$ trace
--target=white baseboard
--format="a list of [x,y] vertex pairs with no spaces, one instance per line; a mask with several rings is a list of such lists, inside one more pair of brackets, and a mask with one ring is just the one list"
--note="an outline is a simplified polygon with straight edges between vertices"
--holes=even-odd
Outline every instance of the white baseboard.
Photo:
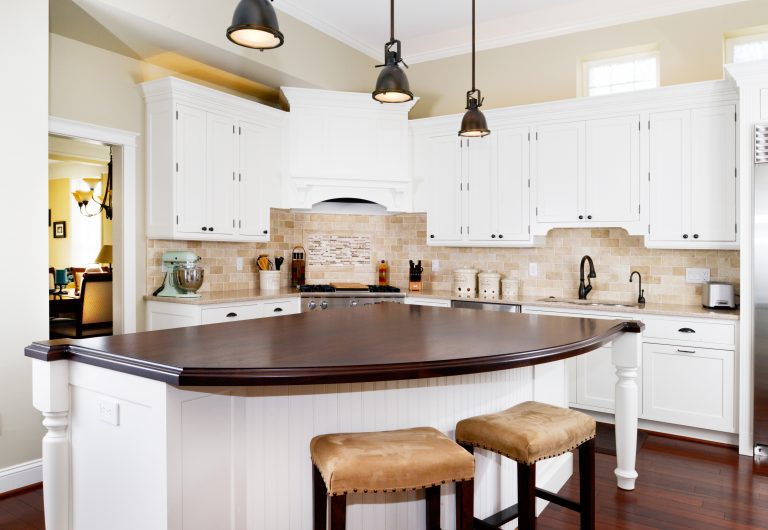
[[0,494],[34,484],[42,482],[42,460],[39,459],[20,464],[3,469],[0,469]]

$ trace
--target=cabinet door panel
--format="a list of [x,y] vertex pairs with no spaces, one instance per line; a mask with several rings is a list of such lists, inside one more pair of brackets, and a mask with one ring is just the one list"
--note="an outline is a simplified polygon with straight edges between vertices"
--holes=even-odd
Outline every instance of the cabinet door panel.
[[735,122],[735,107],[731,105],[691,110],[691,162],[692,166],[691,175],[692,186],[691,191],[691,231],[698,236],[697,240],[729,242],[736,241],[736,227]]
[[238,230],[241,235],[266,237],[265,231],[269,231],[269,209],[266,205],[264,196],[266,172],[271,168],[270,159],[277,154],[270,152],[270,131],[266,126],[245,122],[240,122],[239,159],[240,163],[239,202],[239,218]]
[[429,138],[430,157],[429,161],[430,197],[428,215],[428,241],[433,243],[450,241],[455,242],[461,240],[462,236],[461,225],[461,150],[458,139],[454,135]]
[[615,408],[615,386],[617,379],[616,371],[611,359],[612,347],[603,347],[576,357],[576,404],[609,412],[613,412]]
[[643,349],[643,415],[648,419],[707,429],[734,432],[734,351],[651,344],[644,344]]
[[232,234],[234,230],[234,195],[236,171],[236,144],[235,123],[231,118],[208,113],[207,118],[207,180],[208,186],[206,190],[207,214],[209,229],[213,226],[215,234]]
[[468,240],[473,241],[497,241],[492,235],[497,236],[492,205],[495,201],[493,180],[495,175],[492,169],[493,141],[490,137],[469,140],[468,146],[463,149],[462,156],[466,155],[466,163],[467,173],[465,179],[465,183],[467,187],[467,224]]
[[639,115],[587,121],[586,126],[586,201],[585,214],[594,222],[624,222],[637,221],[639,217],[639,192],[640,188],[639,171]]
[[179,232],[198,233],[208,233],[201,229],[206,225],[206,190],[207,186],[206,171],[206,113],[200,109],[177,105],[178,118],[176,124],[176,148],[178,169],[176,175],[176,209],[178,217],[177,228]]
[[536,133],[535,160],[536,196],[537,218],[538,222],[579,222],[578,216],[582,213],[582,193],[585,166],[584,161],[584,122],[559,124],[540,127]]
[[523,241],[529,239],[530,210],[529,163],[529,131],[526,127],[516,129],[501,129],[495,132],[495,157],[496,167],[494,167],[496,188],[493,192],[493,199],[491,203],[494,209],[494,215],[497,221],[497,234],[503,237],[502,241]]
[[690,111],[676,111],[651,114],[650,122],[650,241],[683,241],[683,234],[690,234],[690,159],[691,155],[690,136]]

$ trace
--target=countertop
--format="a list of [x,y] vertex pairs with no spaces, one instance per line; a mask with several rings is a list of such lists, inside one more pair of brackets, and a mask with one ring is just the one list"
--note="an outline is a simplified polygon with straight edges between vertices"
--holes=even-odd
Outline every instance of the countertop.
[[[640,307],[587,306],[562,302],[551,302],[543,301],[541,297],[520,296],[512,300],[490,300],[468,299],[470,300],[494,303],[512,304],[553,309],[579,309],[586,312],[600,312],[614,314],[629,314],[639,317],[643,315],[660,315],[735,320],[739,320],[739,310],[715,310],[707,309],[699,305],[681,305],[648,303]],[[181,298],[159,297],[148,295],[144,296],[144,300],[195,305],[206,305],[245,302],[299,296],[298,291],[294,288],[284,288],[274,292],[263,292],[257,289],[226,291],[204,292],[200,298]],[[409,292],[403,289],[407,297],[458,300],[468,300],[455,297],[451,291],[436,291],[428,290],[421,292]]]
[[623,332],[640,333],[643,327],[641,322],[502,313],[398,304],[380,304],[311,314],[303,314],[77,340],[64,339],[34,343],[25,349],[26,356],[43,361],[71,360],[177,385],[266,385],[338,383],[414,379],[484,372],[528,366],[562,359],[588,352],[612,341]]

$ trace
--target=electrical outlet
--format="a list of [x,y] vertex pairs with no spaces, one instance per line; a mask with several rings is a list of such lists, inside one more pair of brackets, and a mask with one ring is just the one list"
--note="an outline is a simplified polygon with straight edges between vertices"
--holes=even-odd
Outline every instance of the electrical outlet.
[[431,263],[432,263],[431,268],[433,272],[438,272],[440,269],[440,261],[437,259],[433,259]]
[[98,412],[98,419],[103,422],[116,426],[119,426],[119,404],[114,401],[99,399],[97,402]]
[[236,270],[238,271],[242,271],[244,266],[242,257],[237,257],[236,260]]
[[686,268],[686,283],[704,283],[710,280],[710,268]]
[[538,264],[536,263],[529,263],[529,276],[533,277],[537,277],[538,275]]

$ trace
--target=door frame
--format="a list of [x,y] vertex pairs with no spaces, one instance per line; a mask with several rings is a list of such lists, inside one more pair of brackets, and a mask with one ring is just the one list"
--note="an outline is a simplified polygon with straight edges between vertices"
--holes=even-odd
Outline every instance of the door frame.
[[107,144],[113,147],[113,188],[114,192],[113,215],[113,326],[115,334],[136,332],[137,317],[136,232],[136,141],[139,133],[106,127],[57,117],[49,116],[49,134],[64,136]]

